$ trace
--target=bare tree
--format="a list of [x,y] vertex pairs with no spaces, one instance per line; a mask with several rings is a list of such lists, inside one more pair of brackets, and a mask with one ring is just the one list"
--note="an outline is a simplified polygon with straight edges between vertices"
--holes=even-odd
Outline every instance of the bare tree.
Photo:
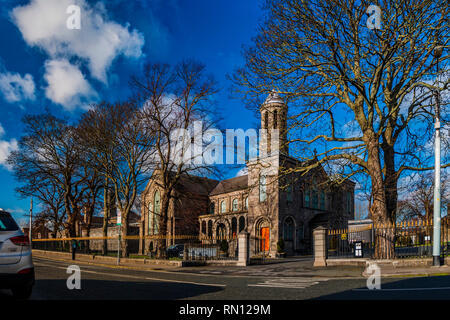
[[36,197],[42,206],[41,212],[37,213],[36,218],[40,221],[44,221],[47,227],[48,227],[52,230],[51,234],[55,239],[58,235],[58,233],[63,228],[66,215],[64,208],[64,199],[62,190],[58,184],[54,183],[54,181],[48,181],[40,184],[30,181],[29,183],[16,189],[17,193],[24,197]]
[[[412,170],[430,170],[430,148],[425,148],[432,137],[433,94],[440,91],[442,98],[448,93],[449,79],[438,75],[437,66],[448,62],[449,7],[443,1],[425,1],[405,0],[380,2],[382,24],[381,29],[369,29],[366,24],[370,1],[340,0],[267,0],[266,5],[267,19],[260,27],[253,46],[245,50],[246,65],[234,74],[235,89],[243,95],[244,99],[253,103],[274,89],[286,98],[290,106],[289,123],[289,143],[292,151],[297,150],[296,156],[305,160],[313,158],[311,149],[316,148],[319,161],[308,167],[302,167],[297,170],[308,171],[314,166],[326,163],[340,162],[342,170],[338,174],[343,180],[363,174],[370,176],[372,218],[376,223],[391,224],[395,222],[397,202],[397,183],[402,173]],[[383,239],[377,239],[376,257],[389,259],[394,254],[393,237],[389,235]],[[449,119],[442,119],[442,124],[447,125]],[[440,50],[443,55],[433,57]],[[442,107],[448,104],[443,100]],[[444,162],[443,167],[450,165]]]
[[[197,173],[212,174],[216,171],[211,164],[206,164],[203,160],[203,150],[199,153],[189,151],[192,146],[191,135],[195,121],[202,121],[199,131],[203,133],[212,126],[212,121],[208,119],[206,111],[210,111],[209,115],[213,118],[211,97],[216,93],[215,82],[212,77],[205,74],[205,66],[193,61],[185,61],[173,67],[163,64],[150,64],[146,66],[142,77],[133,77],[131,83],[135,91],[135,102],[143,105],[142,116],[147,126],[153,130],[155,138],[155,154],[152,160],[152,165],[155,170],[154,176],[158,186],[162,189],[159,228],[159,235],[167,235],[169,203],[174,196],[174,191],[183,175],[187,176]],[[157,246],[157,253],[160,258],[165,255],[166,241],[160,240]]]
[[84,196],[89,187],[84,184],[88,178],[87,173],[83,168],[82,153],[74,138],[74,129],[64,121],[49,114],[42,115],[32,115],[24,117],[23,121],[26,126],[26,134],[20,139],[19,150],[11,153],[7,162],[13,167],[14,173],[18,181],[25,184],[24,190],[28,190],[29,194],[43,199],[49,195],[42,196],[42,192],[52,192],[52,190],[42,190],[41,187],[47,185],[53,186],[63,200],[65,213],[64,227],[70,237],[76,237],[76,223],[79,218]]
[[[136,107],[130,103],[118,103],[112,104],[102,103],[96,105],[83,116],[80,122],[78,133],[86,150],[98,165],[97,171],[105,178],[104,212],[105,216],[104,225],[106,225],[110,208],[110,199],[114,197],[117,208],[121,212],[123,225],[121,231],[122,239],[121,244],[122,254],[125,258],[128,254],[128,243],[125,238],[128,234],[129,224],[129,214],[140,191],[140,187],[149,178],[145,175],[151,170],[148,164],[153,150],[154,141],[151,130],[144,124]],[[113,192],[113,197],[107,193],[110,188]],[[106,229],[104,226],[104,234]]]
[[[398,214],[397,221],[406,221],[413,218],[418,218],[422,220],[430,221],[433,219],[434,205],[434,177],[432,173],[426,173],[424,174],[418,174],[412,175],[405,180],[403,188],[400,188],[400,192],[405,193],[405,196],[400,199],[398,203]],[[441,209],[444,211],[445,203],[447,207],[450,200],[450,190],[448,184],[449,175],[446,171],[444,173],[441,185],[441,201],[444,205]]]

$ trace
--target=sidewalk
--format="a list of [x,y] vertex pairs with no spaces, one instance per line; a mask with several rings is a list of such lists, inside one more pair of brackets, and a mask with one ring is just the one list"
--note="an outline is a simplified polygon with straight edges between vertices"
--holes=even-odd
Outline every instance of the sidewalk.
[[131,269],[149,271],[165,270],[170,271],[181,268],[181,261],[165,261],[163,262],[147,259],[120,259],[120,263],[117,265],[117,257],[94,256],[85,254],[76,254],[76,259],[72,261],[71,253],[46,251],[40,250],[33,250],[32,254],[34,258],[62,261],[70,263],[75,263],[79,262],[92,265],[110,266],[110,267]]
[[371,263],[375,263],[381,268],[381,277],[418,277],[429,276],[450,275],[450,266],[435,267],[423,265],[413,266],[404,266],[384,261],[367,261],[367,265],[361,263],[358,265],[338,265],[323,267],[313,267],[313,261],[312,257],[300,257],[281,260],[277,264],[273,261],[267,264],[251,265],[246,267],[228,266],[207,266],[181,267],[181,261],[161,261],[138,259],[121,259],[120,265],[117,265],[117,259],[112,257],[104,257],[98,256],[93,259],[90,255],[77,254],[76,261],[71,260],[70,253],[53,252],[33,250],[33,256],[39,258],[62,261],[69,263],[74,263],[78,262],[86,264],[145,271],[157,271],[181,273],[188,273],[208,275],[219,275],[237,277],[301,277],[335,279],[367,278],[370,274],[366,272],[366,267]]
[[68,263],[84,263],[86,264],[147,271],[167,271],[181,273],[191,273],[209,275],[217,275],[241,277],[309,277],[334,278],[361,278],[364,268],[351,266],[341,267],[313,268],[313,257],[297,257],[275,261],[270,261],[266,264],[260,264],[250,265],[246,267],[228,266],[216,266],[212,265],[208,266],[181,267],[181,261],[166,261],[155,264],[155,260],[133,259],[121,259],[120,265],[117,265],[117,258],[97,256],[93,259],[91,255],[77,254],[75,261],[71,260],[71,254],[68,253],[33,250],[33,257],[52,260],[64,261]]
[[[445,265],[438,267],[429,266],[405,267],[396,267],[391,265],[385,264],[376,264],[380,267],[381,277],[414,277],[437,276],[450,276],[450,266]],[[370,275],[370,273],[367,273],[367,269],[363,272],[363,276],[366,277]]]

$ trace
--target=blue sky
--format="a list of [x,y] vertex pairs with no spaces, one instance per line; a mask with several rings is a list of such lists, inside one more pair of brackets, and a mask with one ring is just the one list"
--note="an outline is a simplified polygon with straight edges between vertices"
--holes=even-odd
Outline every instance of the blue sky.
[[[231,98],[229,91],[230,84],[226,79],[226,75],[242,64],[241,45],[249,44],[256,33],[257,24],[262,18],[262,9],[259,1],[191,0],[141,0],[137,1],[119,0],[98,1],[80,0],[5,0],[0,11],[0,28],[1,32],[0,63],[0,208],[9,209],[19,220],[29,211],[29,199],[19,199],[14,190],[17,185],[11,172],[4,163],[7,153],[16,148],[23,130],[21,119],[24,115],[41,113],[47,108],[54,114],[76,120],[89,103],[101,100],[125,99],[129,95],[128,81],[131,74],[138,74],[144,62],[165,62],[173,64],[187,58],[194,58],[205,64],[208,71],[214,75],[221,90],[216,98],[225,118],[223,125],[228,128],[251,128],[257,123],[252,112],[245,109],[241,101]],[[64,11],[70,3],[81,7],[81,30],[68,30],[64,24],[70,15]]]

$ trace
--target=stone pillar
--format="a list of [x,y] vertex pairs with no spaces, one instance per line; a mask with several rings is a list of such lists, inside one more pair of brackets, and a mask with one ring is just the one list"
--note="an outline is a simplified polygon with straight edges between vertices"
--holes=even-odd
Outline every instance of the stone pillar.
[[326,249],[327,241],[326,237],[327,229],[321,226],[320,226],[315,229],[314,229],[313,233],[314,259],[314,267],[323,267],[327,265],[326,262],[326,253],[327,255]]
[[249,233],[243,230],[239,233],[238,238],[238,266],[247,266],[249,263]]

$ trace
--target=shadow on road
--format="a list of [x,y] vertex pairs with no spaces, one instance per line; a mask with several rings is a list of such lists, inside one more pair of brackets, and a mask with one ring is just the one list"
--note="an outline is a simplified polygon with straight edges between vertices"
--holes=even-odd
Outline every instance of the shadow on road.
[[[140,282],[124,281],[95,280],[91,279],[81,280],[81,290],[71,290],[67,289],[65,280],[41,280],[36,281],[31,300],[170,300],[183,299],[223,290],[221,287],[205,286],[191,284],[145,281]],[[14,300],[9,291],[0,291],[0,300]]]
[[422,277],[399,280],[389,279],[381,279],[381,290],[370,290],[366,287],[357,288],[319,297],[313,300],[450,300],[450,276],[435,276],[433,277]]

